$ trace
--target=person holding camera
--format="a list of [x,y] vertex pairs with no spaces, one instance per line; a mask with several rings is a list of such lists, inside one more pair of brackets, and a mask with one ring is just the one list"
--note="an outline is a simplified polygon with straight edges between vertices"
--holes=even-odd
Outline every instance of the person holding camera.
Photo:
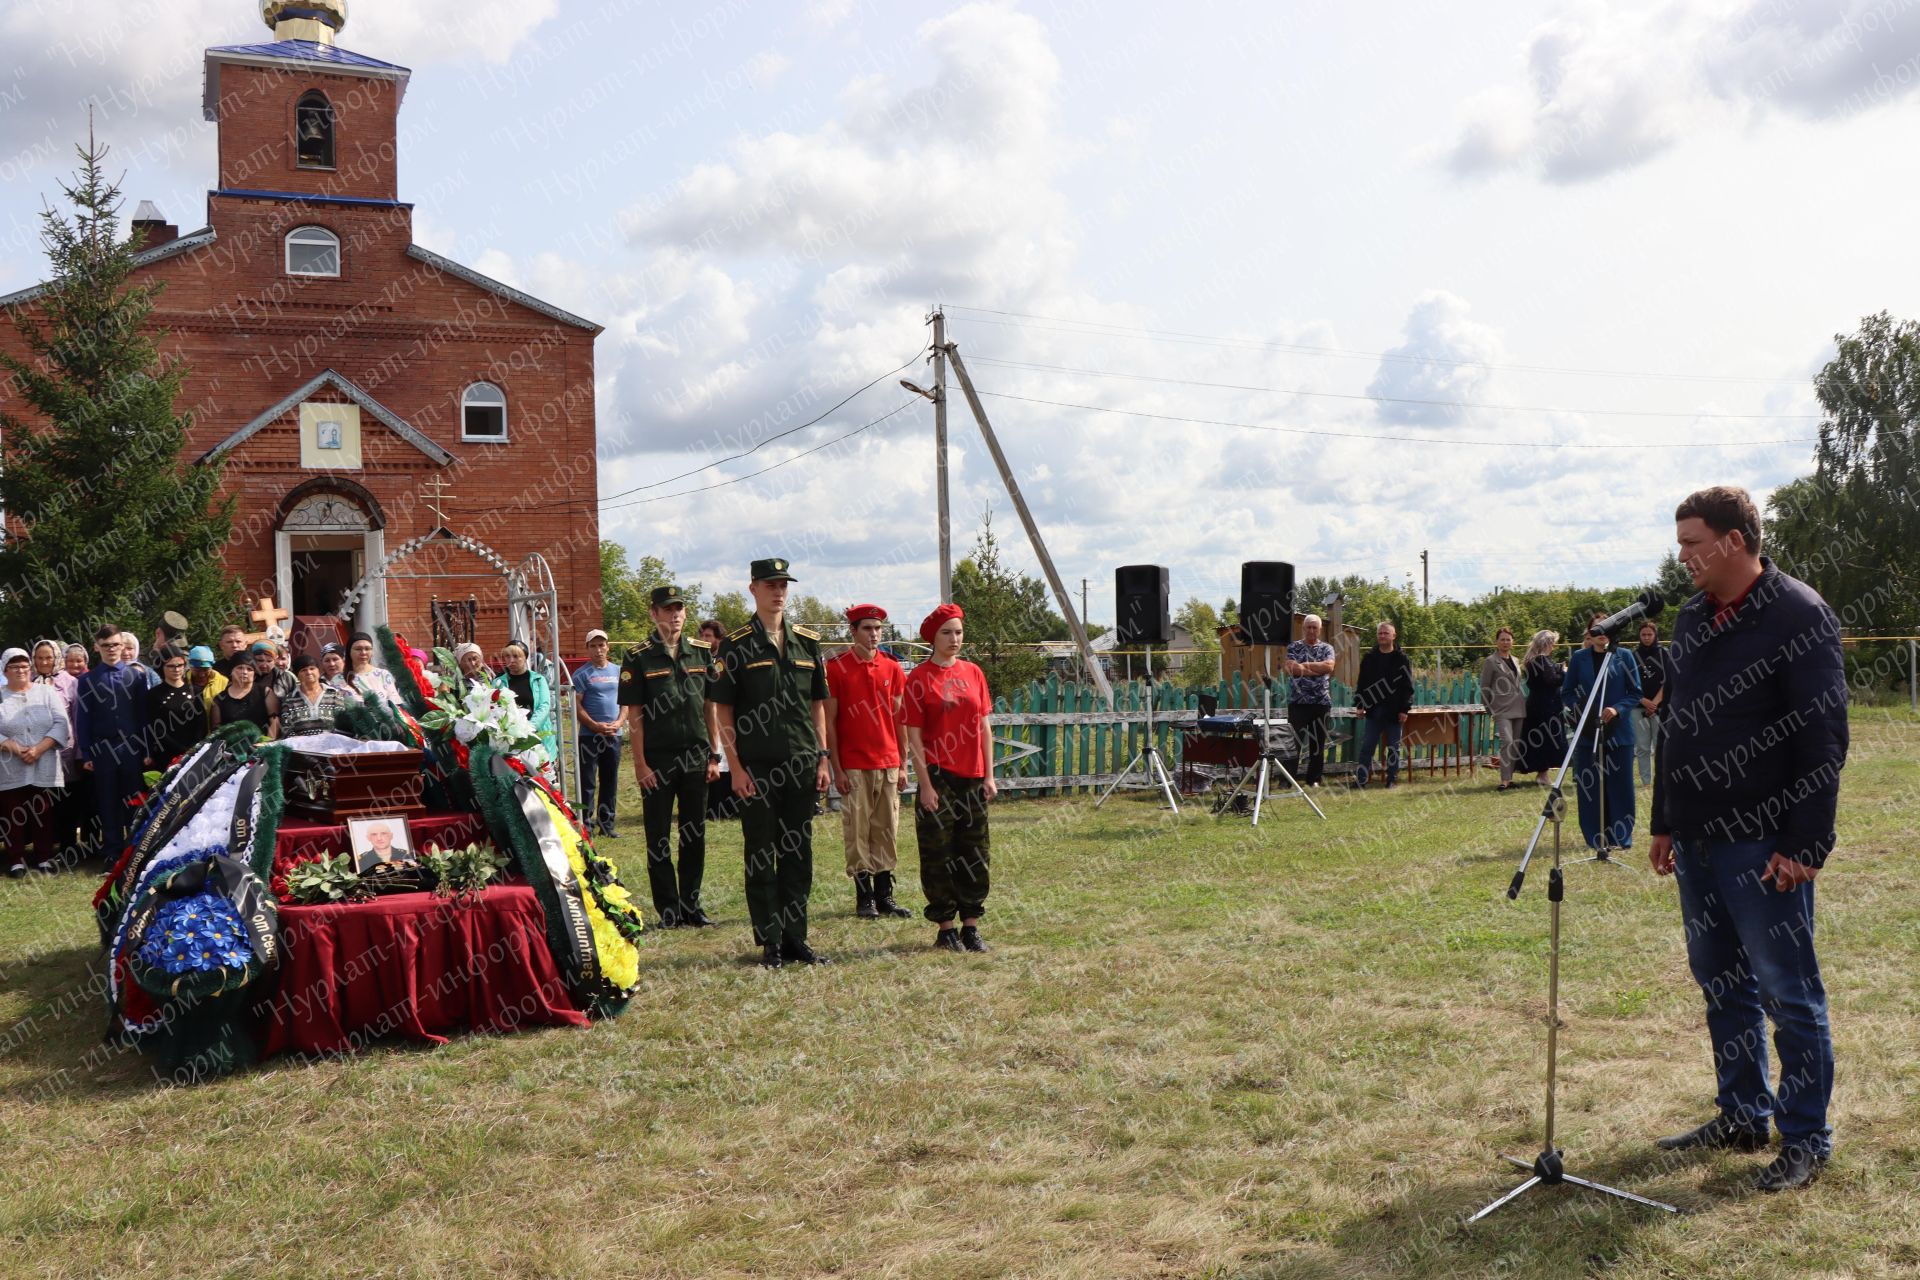
[[[1588,846],[1596,850],[1631,848],[1635,817],[1633,712],[1640,706],[1641,690],[1638,664],[1632,654],[1615,649],[1606,633],[1593,631],[1593,625],[1609,616],[1606,610],[1592,612],[1584,646],[1571,655],[1561,687],[1562,706],[1577,720],[1601,675],[1605,671],[1604,703],[1596,706],[1591,718],[1580,728],[1574,754],[1579,824]],[[1605,831],[1601,827],[1603,802]],[[1601,747],[1595,750],[1596,734]]]

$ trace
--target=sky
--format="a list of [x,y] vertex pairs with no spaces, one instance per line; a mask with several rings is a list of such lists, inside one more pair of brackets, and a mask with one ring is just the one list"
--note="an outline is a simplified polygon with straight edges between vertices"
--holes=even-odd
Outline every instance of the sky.
[[[806,592],[838,604],[872,599],[909,618],[938,598],[932,408],[897,383],[929,384],[927,316],[938,305],[1062,576],[1108,621],[1117,565],[1167,564],[1175,599],[1235,597],[1243,560],[1290,560],[1301,573],[1418,581],[1425,549],[1433,595],[1465,599],[1496,586],[1623,585],[1645,582],[1672,541],[1672,507],[1695,487],[1737,482],[1763,495],[1810,469],[1820,410],[1810,382],[1841,334],[1875,311],[1920,315],[1912,232],[1920,0],[1676,0],[1655,4],[1026,3],[638,3],[633,0],[355,0],[340,44],[414,69],[402,114],[401,198],[415,201],[415,241],[605,325],[595,349],[602,534],[712,590],[742,588],[750,558],[786,555]],[[215,138],[199,112],[203,48],[268,38],[251,1],[14,0],[0,19],[0,293],[41,277],[35,215],[70,167],[90,101],[131,203],[150,198],[184,230],[202,225]],[[1011,563],[1037,565],[958,387],[949,400],[954,557],[970,548],[986,509]]]

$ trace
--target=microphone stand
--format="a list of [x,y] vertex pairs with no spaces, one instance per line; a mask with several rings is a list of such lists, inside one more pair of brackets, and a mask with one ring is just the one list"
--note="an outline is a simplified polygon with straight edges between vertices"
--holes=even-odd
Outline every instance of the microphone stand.
[[1471,1225],[1538,1186],[1565,1183],[1671,1213],[1680,1211],[1673,1205],[1566,1173],[1563,1152],[1555,1144],[1562,899],[1566,896],[1562,857],[1562,829],[1566,808],[1563,785],[1581,736],[1594,712],[1605,683],[1604,667],[1588,696],[1559,771],[1549,792],[1536,828],[1506,893],[1509,900],[1518,899],[1531,861],[1549,822],[1553,825],[1552,862],[1549,874],[1549,1004],[1547,1023],[1545,1116],[1543,1150],[1531,1161],[1508,1155],[1501,1158],[1531,1172],[1529,1177],[1479,1210],[1467,1220]]

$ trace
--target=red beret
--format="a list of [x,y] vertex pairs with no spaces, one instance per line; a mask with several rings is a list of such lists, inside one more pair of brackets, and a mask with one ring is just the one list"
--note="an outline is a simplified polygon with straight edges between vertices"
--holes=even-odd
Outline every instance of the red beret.
[[932,644],[937,633],[947,620],[964,618],[964,611],[955,603],[945,603],[936,607],[921,623],[919,633],[924,642]]
[[888,616],[884,609],[875,604],[862,603],[854,605],[847,609],[845,615],[850,625],[857,625],[862,621],[870,619],[886,621]]

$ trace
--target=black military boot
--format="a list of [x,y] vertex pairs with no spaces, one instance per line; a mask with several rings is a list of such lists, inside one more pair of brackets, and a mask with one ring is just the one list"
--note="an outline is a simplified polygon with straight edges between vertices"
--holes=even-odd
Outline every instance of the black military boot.
[[911,918],[913,912],[899,905],[894,898],[894,877],[892,872],[881,872],[874,875],[874,898],[878,914],[885,917],[902,918]]
[[876,894],[873,876],[867,873],[857,873],[854,877],[857,898],[856,913],[857,917],[863,919],[878,919],[879,913],[876,904]]

